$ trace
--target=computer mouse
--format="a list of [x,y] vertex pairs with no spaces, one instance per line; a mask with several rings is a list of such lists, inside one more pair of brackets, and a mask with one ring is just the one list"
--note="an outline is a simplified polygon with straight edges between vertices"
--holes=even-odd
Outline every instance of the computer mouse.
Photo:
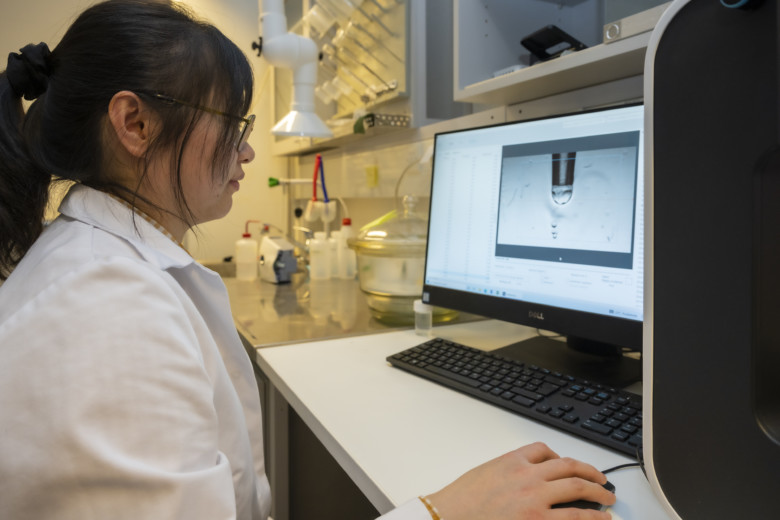
[[[551,509],[566,508],[577,508],[582,509],[605,510],[608,506],[595,502],[584,500],[577,500],[575,501],[553,505]],[[604,488],[613,493],[615,493],[615,486],[611,482],[607,481],[603,486]]]

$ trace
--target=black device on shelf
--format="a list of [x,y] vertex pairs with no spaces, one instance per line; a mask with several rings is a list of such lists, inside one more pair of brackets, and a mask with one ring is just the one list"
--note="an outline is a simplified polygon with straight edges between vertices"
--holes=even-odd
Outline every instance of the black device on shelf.
[[578,51],[587,48],[587,46],[555,25],[548,25],[543,28],[527,36],[521,40],[521,44],[532,53],[532,55],[540,61],[547,61],[556,58],[565,52],[570,51]]
[[[635,104],[437,134],[435,140],[428,236],[422,298],[426,303],[547,330],[564,337],[566,341],[540,336],[500,348],[491,354],[572,377],[583,388],[623,388],[641,379],[641,360],[623,355],[626,350],[641,351],[642,338],[644,257],[643,252],[643,106]],[[485,395],[456,377],[443,377],[431,368],[419,370],[406,362],[404,369],[522,413],[528,411],[499,396]],[[573,430],[616,449],[611,432],[589,435],[600,428],[592,419],[602,409],[586,402]],[[532,417],[562,427],[559,417],[540,415],[534,403]],[[552,407],[567,406],[571,398],[559,392]],[[402,358],[391,357],[390,363],[400,367]]]

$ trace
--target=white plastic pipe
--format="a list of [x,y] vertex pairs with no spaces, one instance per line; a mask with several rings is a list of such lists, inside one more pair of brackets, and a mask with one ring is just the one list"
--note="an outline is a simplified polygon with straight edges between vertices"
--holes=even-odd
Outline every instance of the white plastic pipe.
[[288,32],[283,0],[259,0],[260,25],[263,38],[262,53],[266,60],[273,66],[293,69],[293,96],[291,106],[291,112],[272,129],[272,133],[279,135],[292,135],[306,137],[329,137],[333,135],[329,128],[323,123],[315,113],[314,91],[317,77],[317,64],[319,52],[313,40],[299,35]]

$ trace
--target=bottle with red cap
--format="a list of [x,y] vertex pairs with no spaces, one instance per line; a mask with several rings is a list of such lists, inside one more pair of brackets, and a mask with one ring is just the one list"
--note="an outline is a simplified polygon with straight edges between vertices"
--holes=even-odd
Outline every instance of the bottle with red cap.
[[347,246],[347,240],[355,236],[351,224],[351,219],[346,217],[342,219],[341,228],[338,237],[338,244],[336,250],[336,260],[338,267],[338,277],[344,279],[354,279],[357,268],[356,252]]
[[235,247],[236,276],[238,280],[248,281],[252,281],[256,279],[258,274],[258,242],[251,238],[251,233],[245,232],[240,239],[236,242]]

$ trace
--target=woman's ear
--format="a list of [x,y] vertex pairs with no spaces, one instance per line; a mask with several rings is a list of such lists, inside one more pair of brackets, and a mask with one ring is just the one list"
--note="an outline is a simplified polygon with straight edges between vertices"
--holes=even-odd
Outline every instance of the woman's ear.
[[128,91],[120,91],[115,94],[109,102],[108,113],[109,120],[117,139],[130,155],[141,158],[150,146],[152,123],[152,113],[135,93]]

